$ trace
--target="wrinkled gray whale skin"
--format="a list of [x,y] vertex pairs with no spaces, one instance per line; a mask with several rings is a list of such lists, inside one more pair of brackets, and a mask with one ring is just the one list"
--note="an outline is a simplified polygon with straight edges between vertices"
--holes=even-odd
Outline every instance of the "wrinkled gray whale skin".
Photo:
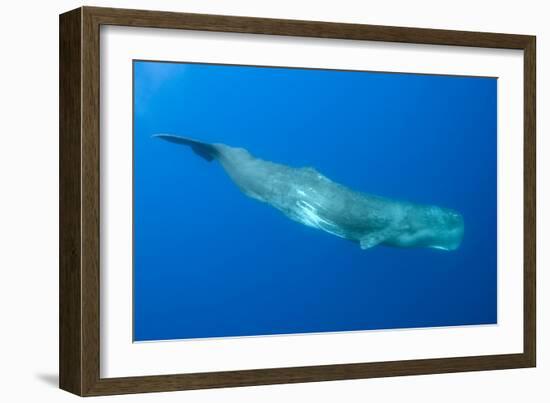
[[153,136],[173,143],[188,146],[197,154],[208,161],[217,160],[235,184],[248,196],[271,205],[282,212],[291,219],[303,224],[358,243],[363,250],[379,245],[405,248],[414,247],[426,247],[447,250],[455,250],[461,245],[464,231],[464,224],[462,216],[454,210],[428,205],[421,205],[403,201],[398,201],[355,191],[332,181],[312,168],[295,168],[253,157],[246,149],[231,147],[221,143],[210,144],[179,136],[168,134],[158,134]]

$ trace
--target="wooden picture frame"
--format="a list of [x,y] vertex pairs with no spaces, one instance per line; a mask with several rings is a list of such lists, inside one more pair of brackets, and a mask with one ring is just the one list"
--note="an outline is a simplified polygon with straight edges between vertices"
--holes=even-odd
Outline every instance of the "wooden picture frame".
[[[319,381],[533,367],[536,362],[536,315],[535,304],[536,228],[535,67],[535,36],[318,22],[102,8],[82,7],[60,15],[60,296],[60,388],[81,396],[103,395]],[[102,25],[142,27],[343,39],[523,50],[524,54],[524,177],[524,256],[523,353],[512,354],[314,366],[115,378],[100,378],[99,252],[100,186],[99,158],[100,64],[100,29]]]

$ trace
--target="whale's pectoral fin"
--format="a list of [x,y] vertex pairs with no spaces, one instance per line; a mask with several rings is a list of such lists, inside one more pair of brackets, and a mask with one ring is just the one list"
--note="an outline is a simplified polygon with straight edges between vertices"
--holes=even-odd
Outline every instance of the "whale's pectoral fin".
[[360,240],[360,245],[361,249],[365,250],[373,247],[378,245],[388,239],[390,232],[389,230],[382,230],[370,233],[364,236]]
[[185,137],[168,134],[157,134],[152,137],[160,138],[166,141],[178,144],[186,145],[190,147],[196,154],[208,161],[211,161],[218,156],[218,151],[214,145],[198,141]]

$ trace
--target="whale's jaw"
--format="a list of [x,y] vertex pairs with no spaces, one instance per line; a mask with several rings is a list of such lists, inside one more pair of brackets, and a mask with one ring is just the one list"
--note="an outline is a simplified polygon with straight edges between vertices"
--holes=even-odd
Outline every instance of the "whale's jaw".
[[446,232],[439,234],[437,238],[432,245],[429,245],[430,248],[438,249],[447,251],[451,251],[455,250],[459,248],[462,242],[464,234],[464,225],[449,229]]

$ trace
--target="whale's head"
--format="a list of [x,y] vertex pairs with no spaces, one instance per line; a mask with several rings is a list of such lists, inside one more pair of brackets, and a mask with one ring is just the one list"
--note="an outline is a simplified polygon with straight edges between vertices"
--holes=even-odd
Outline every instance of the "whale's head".
[[391,239],[390,244],[395,246],[406,247],[426,247],[445,250],[456,250],[460,245],[464,235],[464,221],[462,215],[455,210],[433,206],[411,206],[408,212],[406,220],[406,229]]
[[429,206],[422,209],[415,221],[417,228],[419,240],[424,246],[444,250],[456,250],[460,245],[464,235],[464,220],[461,214],[454,210],[435,206]]

